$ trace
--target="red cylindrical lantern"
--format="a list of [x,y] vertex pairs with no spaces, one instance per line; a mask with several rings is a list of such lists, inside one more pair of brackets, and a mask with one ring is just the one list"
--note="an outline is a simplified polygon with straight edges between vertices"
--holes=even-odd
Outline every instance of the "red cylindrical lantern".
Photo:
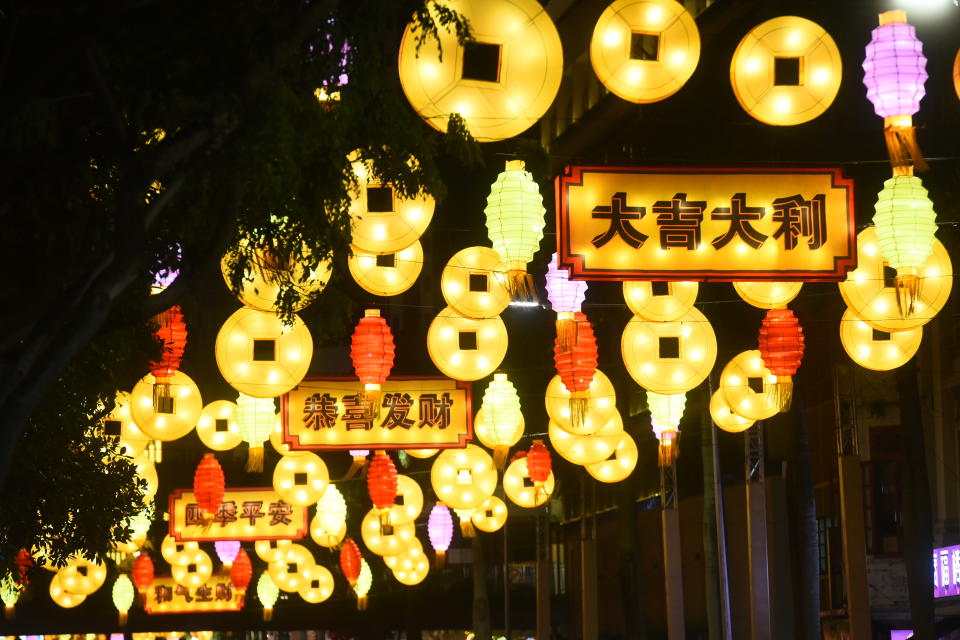
[[588,403],[587,393],[594,376],[598,362],[597,345],[593,330],[585,314],[576,311],[573,315],[573,340],[566,342],[559,333],[555,340],[554,355],[556,370],[562,382],[571,395],[570,400],[571,421],[576,428],[582,426]]
[[159,326],[153,333],[154,337],[162,346],[161,356],[159,360],[150,362],[150,369],[155,378],[154,393],[154,401],[155,407],[159,407],[159,398],[171,398],[170,380],[179,368],[182,360],[187,340],[187,331],[181,310],[179,306],[174,306],[156,316],[152,319]]
[[154,579],[154,565],[150,556],[145,553],[140,553],[133,561],[131,573],[132,581],[139,595],[139,599],[141,606],[145,603],[146,595]]
[[381,450],[375,453],[368,467],[367,476],[367,482],[368,492],[374,507],[381,512],[381,525],[389,524],[388,519],[390,511],[396,498],[398,484],[396,467],[388,454]]
[[544,485],[548,479],[552,468],[552,464],[550,452],[540,439],[536,439],[532,444],[526,455],[528,472],[530,479],[534,482],[535,486],[540,487]]
[[346,538],[341,545],[340,558],[340,566],[344,575],[351,587],[356,585],[359,575],[361,567],[361,552],[356,542],[351,538]]
[[802,360],[805,344],[802,328],[792,310],[785,308],[770,309],[763,320],[759,335],[758,346],[764,366],[778,378],[774,390],[777,402],[783,412],[789,409],[792,392],[792,377],[798,369]]
[[17,555],[14,561],[18,568],[18,575],[16,579],[17,583],[22,586],[25,586],[29,584],[29,572],[33,565],[33,561],[30,553],[25,549],[21,549]]
[[194,495],[205,521],[211,522],[220,508],[225,492],[225,481],[223,471],[214,454],[206,453],[196,469],[194,477]]
[[248,555],[242,547],[234,560],[230,572],[230,579],[234,588],[238,593],[238,597],[242,597],[246,591],[252,578],[252,565]]
[[391,372],[394,362],[395,348],[392,333],[385,320],[377,309],[367,309],[364,316],[358,323],[352,336],[351,349],[351,356],[356,374],[364,388],[361,395],[366,403],[370,405],[374,415],[379,415],[380,403],[380,388]]

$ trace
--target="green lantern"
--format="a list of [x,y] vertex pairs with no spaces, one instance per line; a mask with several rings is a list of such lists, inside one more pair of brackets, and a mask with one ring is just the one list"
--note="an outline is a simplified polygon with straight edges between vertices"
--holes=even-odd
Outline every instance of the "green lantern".
[[112,600],[119,613],[119,626],[125,626],[127,621],[128,612],[133,603],[135,596],[135,592],[134,585],[126,573],[119,575],[114,583],[112,590]]
[[273,398],[257,398],[241,393],[237,400],[236,420],[243,440],[249,444],[249,450],[246,471],[251,472],[261,472],[263,468],[264,444],[270,437],[276,419],[274,402]]
[[365,559],[361,558],[361,562],[360,571],[354,589],[357,596],[358,610],[366,610],[367,606],[367,597],[372,584],[372,573],[370,568]]
[[910,175],[896,175],[884,182],[884,187],[878,196],[873,219],[882,256],[897,272],[895,283],[900,314],[905,317],[913,313],[915,300],[918,296],[920,285],[919,271],[929,258],[932,252],[936,229],[936,213],[920,178]]
[[15,606],[24,588],[14,580],[9,573],[0,582],[0,600],[2,600],[5,606],[5,618],[11,620],[14,618]]
[[505,373],[495,373],[494,377],[485,390],[481,407],[482,411],[482,419],[475,422],[475,434],[482,443],[494,450],[494,462],[497,469],[502,469],[510,447],[518,442],[523,433],[524,423],[519,397],[515,387]]
[[647,391],[647,400],[651,418],[652,429],[659,442],[658,463],[660,467],[671,466],[679,454],[678,442],[679,436],[679,424],[682,418],[685,407],[686,393],[666,395]]
[[279,596],[279,589],[265,570],[260,576],[257,583],[257,596],[263,608],[263,618],[265,622],[271,620],[273,608]]
[[494,249],[502,258],[507,274],[506,286],[514,300],[536,300],[535,290],[530,276],[526,272],[526,266],[537,252],[543,233],[545,211],[539,189],[531,174],[527,172],[523,161],[513,160],[506,162],[506,167],[492,186],[485,210],[488,233]]

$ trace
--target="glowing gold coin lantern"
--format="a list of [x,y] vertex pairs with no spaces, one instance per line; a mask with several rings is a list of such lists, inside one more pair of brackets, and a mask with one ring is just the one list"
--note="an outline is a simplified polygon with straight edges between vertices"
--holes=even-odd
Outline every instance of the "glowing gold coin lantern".
[[293,315],[293,325],[286,328],[278,315],[242,307],[232,314],[223,324],[217,335],[215,349],[218,368],[226,381],[237,391],[254,397],[265,398],[277,397],[290,390],[301,381],[309,368],[313,347],[311,334],[299,316]]
[[410,540],[415,538],[415,524],[411,522],[400,525],[391,525],[382,529],[378,510],[372,508],[365,516],[361,524],[361,536],[366,547],[375,554],[382,556],[396,555],[406,550]]
[[106,566],[99,558],[91,560],[79,555],[70,558],[65,566],[58,571],[56,575],[61,587],[68,592],[85,596],[93,594],[102,586],[106,578],[107,571]]
[[440,453],[434,461],[431,471],[431,483],[437,497],[448,506],[457,509],[471,509],[479,506],[495,491],[498,475],[491,458],[480,446],[468,445],[462,449],[449,449]]
[[[649,103],[662,100],[672,95],[684,85],[696,69],[700,53],[700,36],[695,21],[683,5],[673,0],[615,0],[603,12],[596,23],[590,45],[590,59],[596,76],[607,89],[625,100],[638,103]],[[646,40],[640,39],[643,55],[636,53],[638,35],[646,36]]]
[[390,509],[389,522],[394,525],[402,525],[414,522],[421,512],[423,505],[423,493],[418,483],[411,476],[397,474],[397,496],[393,505]]
[[716,336],[708,319],[697,308],[691,308],[677,320],[669,322],[651,322],[635,317],[629,321],[622,335],[621,349],[625,366],[636,382],[647,390],[666,395],[683,393],[699,385],[707,376],[715,363],[717,348]]
[[480,320],[464,317],[448,306],[434,318],[428,330],[427,341],[428,352],[435,366],[445,375],[456,380],[471,381],[485,377],[497,369],[506,353],[508,342],[506,327],[499,317]]
[[54,575],[50,581],[49,590],[50,597],[56,604],[62,608],[73,608],[83,603],[87,599],[85,595],[70,592],[64,589],[60,583],[57,575]]
[[881,331],[894,332],[921,326],[932,320],[947,302],[952,288],[952,265],[948,252],[939,240],[934,239],[932,252],[923,266],[917,269],[921,284],[916,294],[913,313],[903,317],[900,312],[893,280],[886,277],[885,269],[888,265],[881,254],[875,227],[867,227],[857,235],[857,269],[848,273],[845,281],[839,283],[840,293],[849,308],[860,320]]
[[130,539],[126,542],[119,542],[115,540],[111,541],[112,546],[118,551],[122,553],[135,553],[146,541],[147,536],[154,514],[154,509],[152,503],[127,520],[125,525],[131,530]]
[[254,544],[255,552],[260,559],[266,563],[269,564],[282,557],[286,550],[293,544],[291,540],[257,540]]
[[268,572],[271,579],[281,591],[293,593],[298,592],[309,585],[307,578],[303,573],[304,569],[317,565],[310,551],[305,546],[293,543],[289,545],[275,555],[273,560],[268,565]]
[[134,457],[140,454],[150,442],[150,438],[141,432],[133,420],[130,407],[131,395],[123,391],[117,393],[113,410],[102,419],[102,427],[105,435],[117,437],[120,456]]
[[586,392],[586,406],[581,423],[576,424],[572,421],[569,401],[571,394],[566,388],[559,376],[554,376],[548,385],[545,395],[546,410],[552,422],[562,429],[576,435],[587,435],[596,432],[608,423],[616,410],[616,397],[613,384],[603,372],[597,369]]
[[154,397],[155,384],[155,377],[149,373],[135,385],[131,395],[130,410],[132,419],[141,432],[150,439],[165,441],[171,441],[186,435],[196,424],[202,410],[203,404],[198,387],[189,376],[178,370],[171,376],[169,385],[162,387],[169,390],[170,396]]
[[553,449],[562,457],[572,463],[583,465],[597,463],[607,459],[614,451],[621,438],[623,431],[623,423],[619,411],[615,411],[607,423],[593,434],[585,435],[574,435],[563,429],[551,420],[548,425],[548,435]]
[[724,397],[722,391],[718,389],[712,394],[709,406],[710,413],[714,423],[722,430],[732,433],[739,433],[744,431],[749,428],[754,424],[755,420],[743,417],[733,412]]
[[748,281],[746,282],[733,282],[734,288],[739,297],[752,306],[763,309],[783,308],[798,295],[802,287],[803,282],[786,282]]
[[615,483],[623,480],[630,476],[636,466],[638,459],[638,452],[636,444],[632,437],[624,431],[611,456],[600,462],[584,465],[585,470],[596,480],[607,483]]
[[232,449],[242,442],[242,436],[236,418],[237,404],[224,400],[217,400],[205,406],[202,411],[196,426],[197,433],[202,443],[207,447],[215,451],[224,451]]
[[[399,53],[399,74],[402,87],[411,105],[428,124],[441,131],[446,131],[450,114],[457,113],[463,118],[470,133],[482,143],[514,137],[534,125],[551,105],[559,88],[563,66],[563,54],[559,35],[547,12],[534,0],[451,0],[443,5],[469,20],[473,42],[461,44],[454,30],[438,27],[439,46],[419,47],[420,34],[411,22],[405,30]],[[497,61],[496,67],[484,63]]]
[[857,317],[849,308],[840,319],[840,337],[844,349],[853,361],[865,368],[878,371],[886,371],[898,368],[910,360],[917,351],[921,343],[923,330],[922,326],[895,332],[886,332],[875,329]]
[[168,534],[163,539],[161,543],[161,554],[165,561],[172,566],[189,563],[195,551],[199,550],[199,544],[194,541],[180,542]]
[[756,350],[749,350],[739,354],[729,361],[721,373],[719,389],[728,407],[738,415],[751,420],[761,420],[771,417],[781,410],[775,390],[777,382],[777,376],[771,373],[763,364],[760,352]]
[[505,286],[504,271],[501,265],[501,257],[494,249],[481,246],[474,246],[462,250],[453,255],[447,263],[441,275],[441,291],[447,304],[458,313],[468,318],[483,319],[496,317],[508,307],[511,297]]
[[348,258],[348,268],[355,282],[366,291],[384,297],[398,295],[408,290],[416,281],[423,267],[423,252],[421,244],[418,239],[407,247],[393,253],[379,254],[363,251],[355,247],[352,248],[352,254]]
[[471,522],[475,528],[485,532],[490,533],[497,531],[502,528],[506,521],[508,516],[508,511],[506,503],[497,496],[490,496],[486,501],[471,513]]
[[[297,456],[306,454],[311,452],[291,449],[289,445],[282,441],[282,417],[280,413],[275,413],[273,420],[273,426],[269,436],[269,441],[276,452],[282,456]],[[272,413],[273,406],[269,410]]]
[[351,218],[351,244],[362,251],[375,254],[392,254],[407,248],[417,241],[427,228],[433,216],[435,204],[433,197],[425,193],[409,198],[402,197],[391,184],[380,182],[374,174],[372,164],[361,159],[357,151],[349,157],[357,185],[351,192],[350,214]]
[[278,461],[273,474],[273,485],[278,494],[287,502],[297,507],[307,507],[317,502],[325,492],[329,482],[329,475],[327,467],[321,458],[315,454],[309,452],[305,455],[285,456]]
[[514,460],[509,464],[504,472],[503,481],[504,492],[511,501],[519,506],[526,508],[533,508],[546,503],[550,498],[555,486],[555,479],[552,470],[543,486],[538,487],[530,478],[526,457],[521,457]]
[[[288,271],[300,302],[293,310],[299,311],[307,306],[326,286],[331,276],[332,265],[330,260],[319,261],[312,270],[309,266],[314,260],[308,247],[304,246],[289,269],[279,269],[269,255],[256,255],[243,275],[241,289],[235,293],[240,301],[246,306],[261,311],[271,312],[275,310],[280,291],[279,280],[282,271]],[[230,288],[229,273],[231,266],[236,263],[237,257],[229,253],[221,259],[221,273],[228,288]]]
[[[744,36],[733,55],[730,68],[731,82],[736,97],[743,109],[754,118],[767,124],[784,126],[801,124],[819,116],[833,103],[841,83],[842,65],[840,53],[833,39],[822,27],[807,19],[794,16],[781,16],[757,25]],[[781,60],[790,60],[788,65]]]
[[195,589],[205,584],[212,574],[213,570],[212,558],[206,552],[200,549],[197,549],[187,554],[188,558],[186,563],[171,565],[171,575],[176,583],[190,589]]
[[401,568],[399,567],[392,571],[395,578],[402,584],[409,586],[413,586],[423,581],[429,573],[430,567],[430,563],[426,556],[421,550],[420,554],[415,558],[410,558],[412,567],[408,569],[405,566]]
[[404,451],[409,455],[415,458],[422,459],[428,459],[438,453],[440,449],[405,449]]
[[631,311],[636,315],[646,320],[662,322],[677,320],[684,316],[694,306],[698,293],[698,282],[624,281],[623,286],[623,293],[624,299]]
[[145,481],[146,487],[142,490],[143,494],[143,498],[145,502],[150,502],[155,495],[158,489],[158,475],[155,464],[147,457],[144,452],[132,460],[135,466],[135,473],[137,477]]
[[299,594],[304,601],[313,604],[323,602],[329,598],[333,592],[335,584],[332,573],[325,567],[321,565],[313,564],[315,565],[302,567],[300,573],[305,582],[305,586],[299,590]]

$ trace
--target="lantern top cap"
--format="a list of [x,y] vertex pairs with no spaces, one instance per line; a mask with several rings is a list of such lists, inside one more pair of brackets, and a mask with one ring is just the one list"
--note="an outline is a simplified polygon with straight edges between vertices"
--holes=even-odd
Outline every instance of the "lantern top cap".
[[380,315],[380,310],[378,309],[366,309],[364,313],[365,317],[379,317]]
[[206,453],[205,452],[204,457],[205,459],[209,458],[213,458],[215,457],[213,453],[208,453],[210,452]]
[[907,23],[907,13],[903,10],[891,10],[879,14],[879,24],[882,25],[894,23]]
[[501,381],[507,380],[507,374],[505,373],[495,373],[494,376],[494,380]]
[[525,171],[525,162],[522,160],[507,160],[505,164],[505,171]]

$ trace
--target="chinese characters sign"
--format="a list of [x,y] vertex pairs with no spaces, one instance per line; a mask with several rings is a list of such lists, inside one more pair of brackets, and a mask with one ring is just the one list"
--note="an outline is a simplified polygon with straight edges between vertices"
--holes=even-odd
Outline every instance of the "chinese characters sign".
[[934,597],[937,598],[960,595],[960,545],[941,548],[934,548],[933,553]]
[[705,280],[728,281],[764,280],[841,281],[856,262],[852,180],[843,177],[840,169],[820,168],[784,169],[666,169],[591,167],[573,166],[556,180],[559,262],[571,269],[572,278],[594,280]]
[[281,499],[273,488],[257,488],[226,489],[223,500],[211,523],[207,526],[192,491],[177,489],[170,496],[170,535],[179,541],[254,540],[299,539],[305,536],[308,530],[307,508],[293,506]]
[[306,379],[280,399],[284,441],[293,449],[299,450],[391,448],[445,448],[464,447],[472,438],[472,421],[470,385],[446,378],[430,379],[390,379],[383,384],[377,412],[359,395],[360,384],[354,379]]
[[171,576],[156,576],[146,593],[146,599],[143,609],[149,614],[239,611],[243,609],[243,600],[233,588],[229,575],[215,576],[208,579],[206,584],[196,588],[188,588],[177,584]]

